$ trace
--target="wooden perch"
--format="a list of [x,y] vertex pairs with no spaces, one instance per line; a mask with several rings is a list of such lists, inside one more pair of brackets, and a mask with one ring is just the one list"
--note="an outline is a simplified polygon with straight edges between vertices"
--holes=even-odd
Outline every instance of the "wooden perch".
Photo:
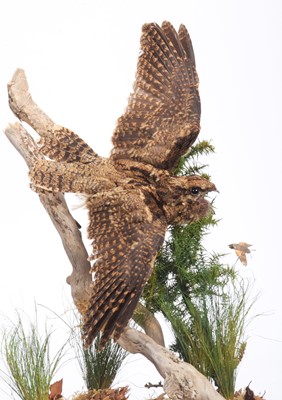
[[[172,352],[157,343],[152,337],[156,339],[158,343],[163,344],[161,330],[154,316],[150,315],[149,321],[141,323],[147,335],[135,329],[127,328],[123,333],[118,341],[121,346],[131,353],[141,353],[151,361],[164,379],[164,389],[171,400],[222,400],[223,398],[214,388],[207,378],[189,364],[182,361]],[[67,282],[71,287],[71,293],[75,304],[80,313],[84,315],[89,295],[91,282],[90,265],[87,252],[82,241],[81,235],[76,222],[71,215],[66,204],[63,194],[38,193],[40,199],[57,230],[62,240],[64,248],[73,267],[72,274],[67,278]],[[54,122],[34,103],[28,89],[26,78],[23,70],[18,69],[8,85],[9,103],[12,110],[19,119],[27,123],[40,135],[51,135],[56,126]],[[6,128],[5,133],[9,140],[25,160],[29,168],[38,158],[42,158],[37,145],[27,131],[20,123],[16,122],[15,124],[11,124]],[[139,313],[145,312],[139,306]]]

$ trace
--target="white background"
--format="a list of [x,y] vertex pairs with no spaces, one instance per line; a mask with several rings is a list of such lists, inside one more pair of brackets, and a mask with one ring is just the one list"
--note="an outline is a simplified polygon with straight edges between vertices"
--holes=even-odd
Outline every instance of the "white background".
[[[263,313],[248,326],[248,344],[246,353],[238,372],[237,389],[250,383],[256,393],[266,391],[267,400],[281,400],[282,313],[281,308],[281,200],[282,146],[281,133],[282,45],[282,10],[280,0],[229,0],[120,1],[62,0],[58,1],[12,0],[0,4],[0,115],[1,129],[15,120],[8,107],[6,85],[17,67],[24,68],[33,98],[54,121],[75,131],[101,155],[107,156],[111,147],[110,139],[116,120],[123,111],[133,83],[139,49],[139,41],[142,23],[168,19],[177,27],[181,22],[186,25],[192,37],[200,80],[200,89],[202,104],[202,127],[200,139],[212,139],[217,153],[209,158],[209,171],[220,192],[216,199],[217,217],[222,221],[211,233],[208,240],[211,250],[229,253],[228,243],[242,241],[251,242],[256,250],[249,259],[248,267],[239,267],[242,275],[254,281],[254,294],[261,292],[253,313]],[[5,316],[13,317],[15,309],[20,309],[33,316],[34,300],[61,315],[71,306],[69,288],[64,281],[71,269],[57,234],[34,193],[29,189],[26,164],[2,134],[0,138],[1,203],[0,212],[0,262],[1,268],[0,291],[0,309],[3,325],[7,322]],[[143,399],[148,392],[141,388],[147,381],[158,382],[159,377],[141,356],[130,361],[118,378],[120,384],[130,384],[132,399]],[[59,370],[58,378],[64,377],[64,393],[67,397],[84,386],[74,362]],[[59,330],[60,341],[68,333],[63,324],[55,318],[50,322]],[[0,399],[9,399],[7,388],[0,381]],[[231,264],[237,260],[232,252],[227,258]],[[40,313],[45,313],[41,306]]]

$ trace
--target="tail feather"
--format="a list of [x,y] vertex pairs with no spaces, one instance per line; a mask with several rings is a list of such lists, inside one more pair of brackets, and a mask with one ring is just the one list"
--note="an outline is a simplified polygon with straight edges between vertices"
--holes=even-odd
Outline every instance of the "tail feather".
[[62,127],[56,124],[49,133],[50,134],[42,136],[39,142],[40,148],[41,153],[53,160],[60,162],[73,162],[88,163],[93,161],[99,157],[78,135],[66,128]]
[[55,162],[44,159],[38,159],[33,165],[29,172],[29,177],[31,181],[32,187],[35,191],[38,189],[54,192],[66,193],[67,192],[75,193],[94,194],[106,189],[115,186],[107,178],[97,175],[96,170],[97,169],[91,168],[86,164],[80,163],[73,163]]

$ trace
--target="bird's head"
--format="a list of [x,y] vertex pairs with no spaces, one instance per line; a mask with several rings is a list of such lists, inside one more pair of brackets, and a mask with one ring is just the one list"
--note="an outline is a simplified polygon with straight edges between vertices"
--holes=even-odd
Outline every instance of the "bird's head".
[[165,178],[159,182],[160,184],[157,192],[163,204],[163,208],[168,222],[168,224],[183,224],[193,222],[198,220],[212,212],[212,207],[209,201],[204,197],[210,192],[217,190],[214,184],[205,178],[195,175],[191,176],[186,176],[176,177],[170,176]]

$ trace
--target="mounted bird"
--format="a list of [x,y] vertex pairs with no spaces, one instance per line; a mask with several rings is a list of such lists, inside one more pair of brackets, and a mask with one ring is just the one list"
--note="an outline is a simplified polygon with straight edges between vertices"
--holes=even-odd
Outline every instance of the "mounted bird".
[[58,126],[47,135],[42,136],[39,143],[41,152],[46,158],[36,162],[29,172],[32,188],[37,191],[70,192],[84,195],[89,217],[88,236],[92,241],[93,251],[91,257],[94,276],[87,312],[84,317],[84,336],[86,346],[90,345],[98,333],[102,332],[101,347],[111,336],[116,341],[127,325],[141,296],[144,287],[152,272],[156,256],[162,245],[168,226],[172,224],[188,224],[202,218],[211,212],[212,208],[205,196],[216,188],[212,182],[200,176],[175,176],[174,171],[181,157],[187,153],[199,134],[201,109],[195,60],[191,39],[183,24],[177,32],[169,22],[165,21],[161,26],[151,23],[143,25],[141,39],[141,52],[138,60],[136,78],[125,112],[118,120],[113,135],[113,148],[109,158],[102,158],[77,135],[68,129]]

